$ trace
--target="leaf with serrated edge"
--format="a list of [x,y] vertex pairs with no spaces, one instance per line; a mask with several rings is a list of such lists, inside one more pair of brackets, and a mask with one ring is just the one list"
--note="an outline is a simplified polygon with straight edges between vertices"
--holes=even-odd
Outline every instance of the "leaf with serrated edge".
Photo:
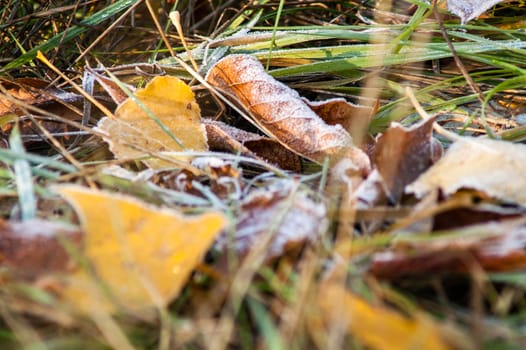
[[[103,138],[109,143],[110,149],[116,158],[133,158],[165,151],[180,151],[184,149],[199,151],[207,151],[206,135],[204,127],[200,121],[200,109],[189,86],[179,79],[171,76],[160,76],[155,78],[144,88],[136,91],[135,97],[141,101],[144,106],[168,128],[169,132],[163,129],[147,112],[144,108],[133,99],[129,98],[117,108],[115,114],[116,118],[102,117],[96,128],[109,136]],[[173,167],[173,163],[159,159],[151,159],[144,162],[150,167],[156,169],[166,167]],[[169,133],[170,131],[182,144],[178,143]]]

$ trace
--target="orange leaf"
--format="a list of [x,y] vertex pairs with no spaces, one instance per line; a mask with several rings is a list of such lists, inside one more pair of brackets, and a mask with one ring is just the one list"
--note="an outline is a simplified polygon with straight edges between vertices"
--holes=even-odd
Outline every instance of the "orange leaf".
[[396,350],[419,349],[438,350],[451,348],[441,339],[440,329],[431,319],[421,314],[417,314],[411,319],[385,307],[372,305],[336,284],[332,282],[321,290],[318,299],[318,304],[321,310],[323,319],[329,327],[337,327],[345,330],[353,337],[364,344],[368,349],[383,350],[381,349]]
[[[225,223],[223,216],[217,213],[208,213],[194,217],[185,217],[173,210],[155,208],[130,197],[69,185],[57,187],[57,191],[73,205],[80,217],[85,234],[84,243],[84,254],[99,279],[110,291],[115,300],[122,306],[129,310],[138,311],[154,306],[164,306],[176,297],[192,271],[200,261]],[[89,276],[84,270],[80,270],[71,278],[63,296],[84,312],[97,305],[105,305],[107,311],[113,311],[113,306],[94,288],[89,286]]]

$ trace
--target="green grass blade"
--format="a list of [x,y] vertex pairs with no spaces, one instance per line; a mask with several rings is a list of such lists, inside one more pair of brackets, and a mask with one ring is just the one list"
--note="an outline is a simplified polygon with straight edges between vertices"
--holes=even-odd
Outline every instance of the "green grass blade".
[[74,166],[54,160],[50,158],[42,156],[31,154],[24,152],[16,151],[13,149],[0,149],[0,160],[8,164],[14,164],[15,160],[22,159],[31,163],[40,165],[41,166],[47,166],[51,168],[69,173],[72,173],[78,170]]
[[[314,49],[301,49],[275,50],[272,58],[283,58],[309,60],[313,62],[311,63],[273,70],[271,74],[276,77],[314,73],[329,73],[354,69],[373,68],[376,61],[373,57],[384,54],[377,49],[384,47],[384,45],[354,45],[335,47],[322,47]],[[385,66],[392,65],[412,63],[451,57],[451,53],[448,48],[446,43],[433,43],[423,47],[406,47],[395,53],[386,57],[383,62]],[[509,50],[526,48],[526,41],[504,40],[506,41],[495,41],[484,43],[474,43],[468,42],[455,44],[455,48],[460,56],[471,58],[476,54],[487,52]],[[266,58],[266,52],[258,52],[254,55],[261,59]],[[326,60],[316,62],[319,58]]]
[[[28,161],[20,157],[19,159],[15,160],[13,165],[17,189],[22,220],[24,221],[33,219],[36,215],[36,200],[33,183],[31,168]],[[10,145],[12,150],[19,153],[25,153],[25,149],[24,149],[18,126],[15,126],[12,131],[10,137]]]
[[33,48],[20,56],[3,67],[0,71],[5,71],[16,68],[33,60],[36,56],[38,51],[45,53],[58,46],[59,44],[67,42],[77,37],[81,34],[91,29],[91,27],[98,25],[109,18],[128,8],[139,0],[120,0],[106,7],[102,10],[87,18],[80,22],[80,25],[71,27],[63,32],[54,36],[44,43]]

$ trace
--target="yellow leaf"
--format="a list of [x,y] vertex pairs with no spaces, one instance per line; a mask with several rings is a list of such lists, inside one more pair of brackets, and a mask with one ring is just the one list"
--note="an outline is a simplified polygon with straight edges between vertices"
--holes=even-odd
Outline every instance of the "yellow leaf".
[[383,307],[370,305],[365,301],[336,284],[332,283],[323,288],[318,297],[318,302],[324,321],[332,328],[336,327],[346,330],[351,336],[365,345],[368,349],[383,350],[401,350],[418,349],[441,350],[451,348],[441,339],[439,327],[429,318],[418,314],[411,318],[405,317],[398,313]]
[[[79,215],[85,235],[83,252],[95,274],[117,302],[128,310],[139,311],[155,306],[164,306],[177,296],[192,271],[200,261],[225,223],[223,216],[218,213],[209,213],[194,217],[185,217],[173,210],[154,208],[134,198],[76,186],[69,185],[57,187],[57,191],[73,205]],[[64,297],[72,302],[82,311],[86,311],[95,306],[104,307],[109,311],[113,311],[113,307],[96,288],[89,287],[89,277],[84,270],[78,270],[71,278],[64,292]]]
[[[140,101],[140,104],[130,97],[118,107],[115,113],[116,118],[105,117],[99,121],[97,129],[109,135],[105,139],[116,158],[134,158],[165,151],[180,151],[185,149],[197,151],[204,151],[208,150],[204,125],[200,121],[200,109],[189,86],[179,79],[171,76],[157,76],[143,89],[137,90],[134,97]],[[174,163],[157,159],[151,159],[144,162],[151,168],[173,167]],[[169,131],[164,130],[152,117],[152,113]]]

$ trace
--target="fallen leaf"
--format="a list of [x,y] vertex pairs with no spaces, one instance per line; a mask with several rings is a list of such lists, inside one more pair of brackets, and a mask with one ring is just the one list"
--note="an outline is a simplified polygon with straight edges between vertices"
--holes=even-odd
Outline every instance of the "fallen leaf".
[[[101,74],[97,71],[88,66],[87,65],[86,71],[91,77],[97,81],[108,94],[116,104],[120,104],[124,102],[128,97],[125,91],[113,80]],[[121,82],[130,92],[135,92],[134,87]]]
[[436,232],[431,235],[405,236],[396,240],[392,247],[384,251],[375,253],[371,257],[370,273],[380,279],[393,279],[411,276],[436,276],[440,274],[469,272],[474,265],[491,272],[516,270],[526,268],[526,227],[523,219],[503,221],[470,226],[441,234]]
[[510,142],[479,138],[473,138],[465,137],[454,143],[448,150],[442,158],[406,188],[406,192],[413,193],[419,198],[434,190],[441,190],[446,196],[454,193],[462,188],[473,189],[483,192],[493,198],[526,206],[526,193],[523,173],[526,174],[526,145],[516,144]]
[[322,287],[318,296],[318,304],[320,308],[322,318],[328,329],[339,329],[344,330],[352,337],[363,344],[367,349],[382,350],[388,350],[429,349],[427,350],[451,349],[442,338],[440,327],[428,317],[421,313],[416,313],[411,317],[407,317],[384,306],[374,306],[333,282]]
[[[520,217],[526,213],[526,208],[515,206],[502,206],[490,199],[476,191],[469,190],[465,190],[456,193],[445,200],[437,204],[444,207],[434,215],[432,230],[435,231],[448,230],[487,222],[511,219]],[[457,201],[462,201],[461,197],[465,197],[466,204],[463,206],[452,207],[447,209],[445,208],[449,203],[453,204]]]
[[[200,109],[189,86],[179,79],[171,76],[157,76],[145,88],[137,90],[134,98],[130,98],[118,107],[115,113],[116,118],[105,117],[98,122],[97,129],[108,135],[103,139],[108,143],[113,154],[118,158],[137,158],[148,154],[153,155],[165,151],[179,151],[183,150],[206,151],[207,147],[205,129],[200,120]],[[175,166],[170,160],[154,159],[149,159],[144,161],[148,166],[155,169]],[[153,114],[153,118],[143,107],[144,106]],[[159,123],[153,119],[158,118]],[[140,104],[134,100],[140,100]]]
[[333,98],[328,100],[318,101],[310,101],[304,98],[303,100],[320,118],[330,125],[339,125],[343,126],[345,130],[353,130],[353,124],[359,123],[360,126],[363,122],[355,120],[357,115],[358,116],[362,117],[367,114],[361,113],[357,113],[358,110],[365,109],[371,112],[371,108],[357,105],[351,103],[342,98]]
[[[201,260],[226,222],[220,213],[208,213],[193,217],[185,217],[173,210],[152,207],[134,198],[73,185],[64,185],[56,188],[57,192],[66,198],[77,211],[85,234],[83,254],[101,283],[110,290],[114,300],[125,309],[138,312],[156,306],[165,306],[178,295],[192,271]],[[69,283],[63,291],[64,298],[74,304],[81,311],[89,311],[96,305],[104,305],[110,312],[114,311],[113,304],[106,299],[98,300],[104,294],[99,292],[87,292],[95,290],[91,276],[84,270],[79,269],[74,275],[69,277]]]
[[461,18],[462,24],[465,24],[474,18],[479,16],[492,7],[506,0],[447,0],[447,5],[449,10],[453,13]]
[[[202,170],[202,174],[198,175],[186,169],[182,169],[178,171],[169,170],[158,172],[155,177],[154,183],[162,185],[163,188],[168,188],[202,197],[206,197],[203,192],[202,188],[207,188],[219,198],[224,199],[234,196],[238,197],[239,192],[243,187],[240,171],[231,162],[215,157],[197,157],[191,161],[191,165],[196,169]],[[195,182],[202,183],[201,188],[195,188]]]
[[75,227],[61,223],[48,221],[40,219],[34,219],[29,221],[19,222],[0,220],[0,265],[13,271],[17,278],[33,280],[43,276],[44,274],[70,270],[74,265],[72,259],[64,247],[61,240],[68,241],[75,245],[79,246],[82,240],[82,233]]
[[47,113],[57,115],[64,119],[80,122],[82,115],[79,109],[83,100],[81,96],[50,86],[50,83],[43,80],[30,78],[22,78],[12,81],[0,78],[0,84],[6,90],[6,94],[0,93],[0,129],[0,138],[3,142],[5,147],[9,147],[7,141],[14,126],[18,125],[24,146],[28,151],[41,148],[43,143],[49,142],[47,136],[42,132],[41,128],[46,130],[58,140],[66,144],[77,138],[74,132],[80,131],[61,121],[51,118],[47,115],[39,115],[38,111],[33,111],[30,119],[26,114],[28,106],[36,107],[45,110]]
[[301,160],[298,155],[284,147],[278,142],[270,138],[236,128],[219,121],[207,120],[202,120],[206,128],[209,149],[217,151],[230,152],[236,154],[238,153],[244,156],[259,158],[265,161],[278,166],[283,169],[297,172],[301,172]]
[[[81,96],[56,88],[50,86],[50,83],[43,80],[30,78],[23,78],[11,81],[0,77],[0,83],[7,91],[6,95],[0,93],[0,117],[8,113],[20,113],[20,106],[29,105],[43,107],[47,104],[51,104],[55,102],[60,102],[73,103],[82,101]],[[12,99],[7,98],[8,95]],[[17,101],[21,103],[20,105]]]
[[437,142],[433,142],[432,132],[433,124],[435,119],[432,118],[407,128],[397,123],[393,123],[377,141],[374,154],[374,162],[383,180],[385,186],[385,190],[392,202],[397,203],[403,194],[405,187],[431,166],[436,159],[440,158],[442,151],[441,145]]
[[272,136],[286,147],[306,158],[322,164],[327,156],[333,163],[345,158],[349,159],[358,170],[365,172],[369,171],[369,159],[362,151],[353,145],[351,137],[341,125],[328,125],[305,103],[296,91],[271,77],[255,57],[248,55],[235,54],[227,56],[215,64],[207,73],[206,80],[248,111],[263,131]]
[[265,188],[254,190],[241,202],[237,215],[237,225],[233,235],[227,232],[218,239],[217,247],[221,250],[231,246],[239,255],[244,255],[253,248],[267,235],[274,235],[267,250],[267,259],[278,257],[291,248],[307,241],[314,241],[327,229],[326,208],[322,202],[316,201],[304,190],[298,188],[298,184],[291,180],[283,180],[273,183]]

